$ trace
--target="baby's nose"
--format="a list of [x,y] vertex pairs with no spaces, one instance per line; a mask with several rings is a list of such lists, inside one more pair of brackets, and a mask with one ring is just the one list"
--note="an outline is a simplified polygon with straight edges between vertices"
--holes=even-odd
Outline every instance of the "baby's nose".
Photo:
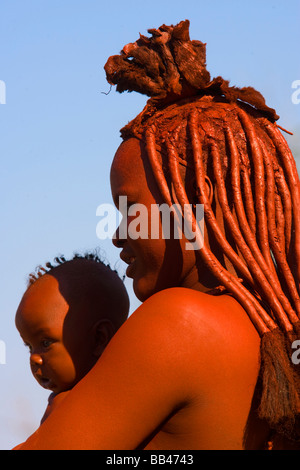
[[40,365],[42,365],[43,361],[41,356],[38,354],[33,353],[32,355],[31,353],[30,360],[31,364]]

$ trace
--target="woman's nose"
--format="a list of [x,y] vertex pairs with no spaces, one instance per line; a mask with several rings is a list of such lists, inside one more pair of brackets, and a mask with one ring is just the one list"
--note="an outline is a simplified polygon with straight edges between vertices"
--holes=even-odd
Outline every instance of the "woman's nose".
[[32,353],[30,357],[30,361],[32,365],[37,365],[41,366],[43,363],[43,361],[41,355],[34,353]]
[[114,235],[112,240],[114,245],[118,248],[122,248],[123,247],[126,240],[126,239],[123,234],[123,237],[122,234],[122,230],[120,231],[121,224],[117,229]]

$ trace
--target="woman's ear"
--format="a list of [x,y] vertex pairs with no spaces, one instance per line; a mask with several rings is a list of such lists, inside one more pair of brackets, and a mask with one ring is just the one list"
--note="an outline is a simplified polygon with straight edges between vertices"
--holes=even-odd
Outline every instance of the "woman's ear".
[[208,197],[210,205],[211,203],[212,205],[213,197],[214,192],[212,183],[209,177],[207,176],[205,176],[206,193]]
[[[195,177],[193,177],[190,182],[189,187],[189,188],[191,192],[191,199],[194,205],[199,203],[199,197],[198,193],[199,191]],[[205,175],[205,190],[210,204],[212,203],[213,199],[214,189],[213,191],[213,186],[209,177]]]
[[110,320],[106,319],[102,319],[95,323],[93,327],[93,354],[98,358],[100,357],[111,339],[115,335],[116,330],[113,324]]

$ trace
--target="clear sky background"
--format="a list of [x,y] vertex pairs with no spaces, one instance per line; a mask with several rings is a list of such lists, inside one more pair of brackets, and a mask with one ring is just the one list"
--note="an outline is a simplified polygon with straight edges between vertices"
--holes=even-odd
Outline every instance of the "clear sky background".
[[[111,203],[109,175],[111,161],[120,142],[119,129],[140,112],[147,98],[133,93],[117,94],[113,88],[110,94],[103,67],[108,57],[118,53],[124,45],[137,39],[139,32],[147,35],[147,29],[190,19],[190,37],[207,43],[207,65],[212,77],[221,75],[235,86],[254,86],[265,96],[268,105],[275,108],[281,117],[279,124],[295,133],[287,139],[296,156],[300,156],[300,104],[292,104],[292,83],[300,78],[300,0],[215,0],[210,2],[199,0],[104,1],[100,0],[0,0],[0,79],[6,83],[6,104],[0,104],[0,287],[0,345],[5,345],[6,364],[0,364],[0,449],[9,449],[21,442],[38,427],[49,393],[40,388],[31,375],[28,362],[28,354],[14,326],[14,315],[25,288],[27,276],[38,265],[50,261],[59,254],[69,257],[76,251],[82,252],[100,246],[110,263],[117,266],[122,275],[126,267],[118,257],[119,250],[113,247],[110,240],[100,241],[96,235],[96,208],[103,203]],[[131,298],[131,312],[139,305],[132,292],[130,280],[126,282]]]

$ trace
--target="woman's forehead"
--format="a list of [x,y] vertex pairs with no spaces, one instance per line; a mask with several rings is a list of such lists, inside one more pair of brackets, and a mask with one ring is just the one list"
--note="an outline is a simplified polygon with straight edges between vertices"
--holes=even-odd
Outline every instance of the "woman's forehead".
[[115,155],[111,168],[111,186],[113,191],[116,190],[126,182],[127,185],[131,183],[136,184],[138,178],[143,178],[145,174],[143,152],[140,142],[137,139],[133,138],[123,142],[118,149]]
[[142,150],[141,143],[137,138],[131,138],[121,143],[115,155],[112,165],[113,168],[117,166],[118,169],[120,165],[123,167],[128,167],[132,168],[132,165],[136,163],[136,161],[141,159]]

